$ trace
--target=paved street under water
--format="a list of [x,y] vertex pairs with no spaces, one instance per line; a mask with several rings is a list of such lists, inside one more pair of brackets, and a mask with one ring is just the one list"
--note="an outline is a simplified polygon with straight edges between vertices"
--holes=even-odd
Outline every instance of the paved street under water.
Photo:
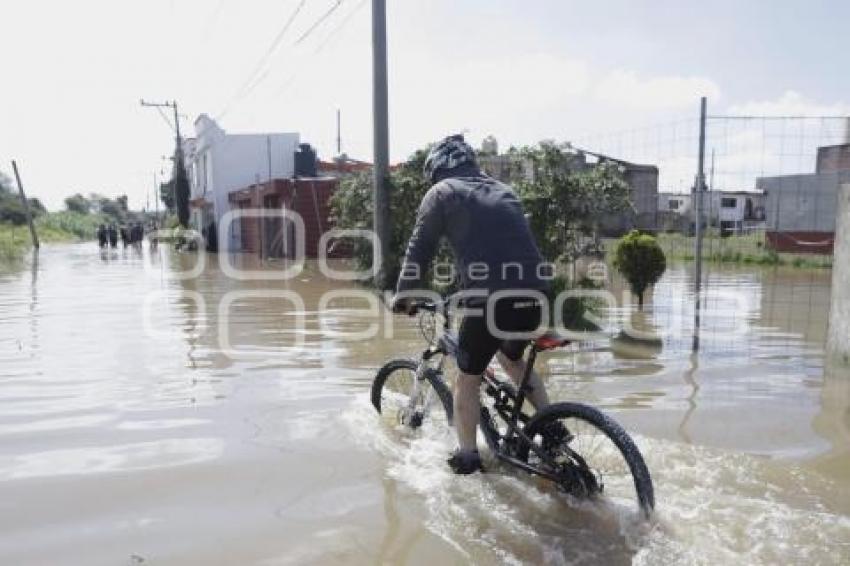
[[[101,252],[92,244],[46,246],[34,265],[0,273],[0,564],[175,564],[440,563],[839,564],[850,564],[850,376],[846,369],[825,369],[822,347],[829,292],[829,272],[751,268],[708,268],[709,288],[732,290],[745,300],[733,313],[706,318],[707,326],[720,330],[703,337],[701,354],[690,354],[691,275],[685,265],[672,265],[647,304],[648,324],[660,328],[683,327],[653,350],[608,340],[582,351],[547,354],[544,373],[553,398],[593,403],[616,417],[636,438],[654,478],[658,513],[651,524],[640,523],[628,509],[576,505],[526,475],[490,463],[488,474],[455,478],[445,466],[451,435],[403,434],[380,422],[367,398],[374,371],[388,358],[416,354],[424,343],[413,320],[366,316],[357,301],[340,298],[319,309],[321,295],[346,285],[326,280],[312,263],[292,281],[240,281],[227,276],[214,260],[191,275],[197,255],[127,250]],[[378,321],[379,336],[354,342],[344,336]],[[249,258],[239,258],[253,269],[280,272],[279,263],[260,267]],[[721,330],[731,316],[736,332]],[[621,308],[614,319],[635,316]],[[393,322],[395,338],[384,337]]]

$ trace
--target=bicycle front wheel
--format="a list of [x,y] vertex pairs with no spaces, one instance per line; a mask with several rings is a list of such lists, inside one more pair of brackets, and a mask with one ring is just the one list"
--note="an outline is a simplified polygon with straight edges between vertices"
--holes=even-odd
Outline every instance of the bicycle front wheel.
[[559,478],[558,483],[563,490],[579,498],[591,498],[602,496],[618,502],[636,504],[648,517],[654,508],[654,490],[650,475],[640,451],[626,431],[612,419],[593,407],[576,403],[555,403],[534,415],[525,428],[525,433],[533,441],[534,449],[527,445],[521,448],[519,456],[533,466],[542,468]]
[[371,389],[371,400],[374,407],[388,422],[416,429],[423,425],[426,421],[441,424],[450,425],[453,417],[453,402],[452,395],[442,378],[440,373],[431,368],[427,368],[417,377],[419,362],[409,359],[398,359],[390,361],[380,368],[373,381]]

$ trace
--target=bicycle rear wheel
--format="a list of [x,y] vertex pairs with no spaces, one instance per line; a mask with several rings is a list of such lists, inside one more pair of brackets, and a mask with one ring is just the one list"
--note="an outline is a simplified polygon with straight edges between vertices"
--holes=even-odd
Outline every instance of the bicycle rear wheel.
[[451,393],[438,372],[431,368],[425,368],[420,377],[416,378],[419,362],[409,359],[398,359],[390,361],[380,368],[373,381],[371,389],[371,400],[374,407],[388,422],[415,429],[421,426],[427,421],[439,424],[451,425],[453,415],[453,402]]
[[[525,428],[526,435],[531,438],[537,450],[532,450],[527,444],[522,447],[518,456],[532,465],[543,468],[559,477],[559,486],[568,493],[579,498],[592,498],[603,496],[617,502],[636,503],[647,517],[654,508],[654,490],[649,471],[639,450],[625,430],[611,418],[593,407],[576,403],[555,403],[535,415]],[[555,462],[555,470],[545,463],[538,452],[542,452]],[[558,436],[564,432],[561,427],[565,428],[568,435],[566,439],[553,442],[552,435]]]

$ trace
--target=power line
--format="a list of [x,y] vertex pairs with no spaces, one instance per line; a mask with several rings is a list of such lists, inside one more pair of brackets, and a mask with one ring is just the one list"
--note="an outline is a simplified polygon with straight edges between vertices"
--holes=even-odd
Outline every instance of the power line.
[[162,118],[173,132],[175,132],[175,127],[170,120],[163,111],[161,106],[154,106]]
[[314,54],[321,52],[334,36],[338,33],[348,24],[351,19],[365,4],[366,0],[361,0],[339,23],[336,27],[331,30],[331,31],[322,43],[320,43],[314,51]]
[[314,30],[318,28],[321,24],[329,18],[338,7],[342,4],[343,0],[336,0],[336,3],[329,8],[325,13],[291,45],[296,46],[303,42],[306,38],[310,36]]
[[[336,2],[305,31],[292,45],[294,47],[302,43],[332,15],[340,6],[344,0],[336,0]],[[355,14],[365,4],[365,0],[361,0],[328,35],[322,43],[314,50],[313,54],[319,53],[330,41],[334,36],[342,30]],[[217,116],[219,119],[237,103],[244,98],[265,80],[271,70],[267,68],[254,82],[245,94],[240,97],[229,104],[228,107]],[[274,94],[275,97],[280,95],[289,89],[304,68],[306,63],[302,60],[300,65],[291,73],[281,86]]]
[[211,13],[207,20],[201,37],[203,43],[207,43],[210,34],[215,23],[216,23],[224,5],[226,0],[218,0],[218,2]]
[[[367,0],[361,0],[339,23],[328,35],[323,42],[319,44],[313,52],[314,55],[320,53],[329,42],[349,23],[352,18],[365,4]],[[279,96],[287,91],[292,85],[300,73],[304,69],[305,65],[302,61],[302,65],[294,71],[274,94],[275,97]]]
[[275,37],[270,45],[266,50],[246,80],[216,118],[221,119],[236,103],[240,101],[256,88],[265,77],[268,71],[264,72],[258,79],[258,75],[271,56],[276,52],[289,29],[306,3],[306,0],[301,0],[292,12],[281,29]]

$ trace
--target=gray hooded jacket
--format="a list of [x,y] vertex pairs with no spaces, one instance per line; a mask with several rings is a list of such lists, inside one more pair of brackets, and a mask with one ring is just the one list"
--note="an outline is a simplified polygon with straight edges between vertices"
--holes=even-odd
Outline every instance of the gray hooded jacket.
[[415,226],[408,245],[397,288],[398,292],[427,288],[422,281],[436,252],[441,237],[446,237],[455,255],[457,272],[462,289],[480,289],[489,292],[511,289],[544,291],[549,287],[546,278],[548,273],[529,227],[519,199],[509,186],[486,176],[447,178],[433,185],[424,197],[419,207]]

